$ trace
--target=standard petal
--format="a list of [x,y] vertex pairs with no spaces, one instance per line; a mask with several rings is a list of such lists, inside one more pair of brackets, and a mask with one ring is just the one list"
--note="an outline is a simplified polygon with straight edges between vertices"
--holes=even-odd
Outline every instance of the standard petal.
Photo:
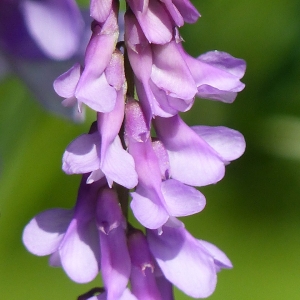
[[126,2],[128,2],[131,8],[139,22],[140,25],[145,35],[150,43],[163,44],[169,42],[172,38],[172,32],[173,30],[169,15],[168,14],[163,6],[159,1],[155,0],[147,1],[147,7],[141,12],[141,7],[145,1],[143,0],[130,0]]
[[204,195],[194,188],[189,186],[187,186],[180,182],[176,180],[172,179],[167,180],[162,182],[161,187],[162,193],[164,197],[165,203],[166,208],[169,214],[169,215],[177,217],[192,215],[201,211],[204,209],[206,203]]
[[69,277],[74,281],[80,283],[86,283],[91,281],[95,278],[99,271],[99,261],[98,263],[99,255],[99,238],[95,222],[92,221],[85,224],[77,224],[77,220],[73,219],[64,238],[59,250],[62,266]]
[[58,208],[45,211],[39,214],[30,221],[25,228],[23,234],[23,242],[27,249],[33,254],[41,256],[48,255],[54,252],[58,249],[59,245],[62,240],[70,222],[73,214],[73,210],[61,209]]
[[178,44],[174,41],[173,41],[164,45],[152,45],[153,55],[153,64],[151,78],[154,83],[161,89],[163,89],[169,96],[189,100],[193,98],[197,92],[197,87],[193,77],[187,65],[178,48]]
[[242,134],[235,130],[225,127],[221,126],[217,127],[203,126],[193,126],[192,129],[204,140],[218,153],[223,160],[228,162],[236,159],[240,157],[244,153],[246,145],[245,140]]
[[100,161],[98,157],[98,152],[97,148],[100,143],[100,138],[98,132],[95,132],[91,134],[84,134],[79,137],[69,144],[63,156],[63,165],[62,167],[64,172],[68,174],[81,174],[90,172],[96,170],[100,168]]
[[208,297],[214,291],[216,283],[216,272],[213,258],[204,251],[198,245],[197,240],[192,237],[184,228],[173,228],[164,226],[162,232],[160,235],[155,231],[148,230],[147,234],[150,250],[155,258],[163,273],[168,280],[175,285],[185,293],[191,297],[200,298]]
[[175,179],[192,186],[202,186],[218,182],[223,178],[225,170],[224,163],[215,151],[189,127],[177,115],[170,118],[155,117],[154,124],[158,138],[162,141],[169,154],[170,168],[170,176]]

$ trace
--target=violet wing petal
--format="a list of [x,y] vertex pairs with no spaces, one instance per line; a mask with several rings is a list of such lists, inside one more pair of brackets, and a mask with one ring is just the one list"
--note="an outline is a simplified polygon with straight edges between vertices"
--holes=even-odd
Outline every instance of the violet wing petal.
[[155,118],[154,123],[158,137],[163,143],[165,147],[168,151],[170,164],[170,176],[175,179],[192,186],[202,186],[218,182],[223,178],[225,171],[224,163],[223,162],[215,151],[189,127],[177,115],[168,119],[157,117]]
[[56,93],[60,96],[66,98],[70,98],[74,96],[77,84],[80,78],[81,72],[81,67],[79,63],[77,63],[73,66],[66,72],[61,75],[54,81],[53,86]]
[[101,169],[102,171],[108,179],[116,182],[121,185],[125,186],[126,188],[130,189],[136,186],[138,182],[138,178],[137,174],[135,170],[135,165],[134,160],[130,154],[125,150],[123,149],[119,135],[114,140],[107,148],[105,156],[101,162]]
[[169,215],[165,209],[162,203],[162,197],[159,192],[154,190],[144,189],[138,186],[135,192],[131,193],[132,199],[131,205],[130,205],[133,212],[136,218],[141,224],[147,228],[154,229],[158,229],[168,221]]
[[233,267],[232,263],[231,262],[224,252],[222,251],[214,245],[206,241],[202,240],[198,240],[199,244],[204,247],[208,251],[215,261],[215,263],[221,270],[221,268],[225,268],[229,269]]
[[223,101],[229,103],[233,102],[238,92],[244,89],[245,85],[240,80],[244,74],[245,68],[245,60],[237,59],[224,52],[214,51],[209,52],[198,57],[197,59],[192,57],[185,53],[181,46],[181,52],[195,80],[198,90],[197,94],[199,97]]
[[193,23],[197,21],[200,16],[200,15],[198,11],[192,4],[189,0],[172,0],[172,1],[179,11],[183,17],[185,22],[189,23]]
[[24,0],[21,7],[23,11],[24,17],[28,30],[33,38],[42,50],[51,58],[61,60],[69,58],[77,51],[80,39],[83,29],[83,20],[75,1],[71,0],[46,0],[40,1]]
[[112,111],[114,107],[116,102],[117,92],[113,87],[108,84],[106,77],[104,72],[99,77],[95,77],[94,74],[88,73],[83,72],[76,89],[75,95],[78,100],[79,101],[85,104],[95,111],[104,113]]
[[200,248],[196,240],[183,228],[173,228],[165,226],[161,235],[154,231],[148,230],[147,235],[150,249],[157,262],[166,278],[189,296],[197,298],[201,298],[208,297],[214,291],[216,284],[216,272],[213,258]]
[[58,208],[45,211],[39,214],[32,219],[26,226],[23,232],[23,242],[27,249],[33,254],[41,256],[48,255],[56,251],[58,248],[71,221],[73,213],[73,210],[60,209]]
[[79,224],[76,219],[73,219],[63,240],[60,247],[59,252],[61,259],[62,266],[69,277],[74,281],[80,283],[86,283],[91,281],[95,278],[99,271],[99,239],[97,229],[95,222],[88,222],[84,224]]
[[244,153],[246,145],[245,140],[242,134],[235,130],[225,127],[221,126],[217,127],[203,126],[193,126],[192,129],[204,140],[218,153],[223,160],[229,162],[238,158]]
[[173,216],[178,217],[191,215],[199,212],[203,210],[206,203],[204,195],[194,188],[189,186],[187,186],[180,182],[176,180],[172,179],[167,180],[162,182],[161,187],[162,192],[166,204],[166,208],[170,215]]
[[84,134],[80,136],[70,143],[64,153],[63,158],[63,164],[62,168],[65,173],[70,174],[81,174],[90,172],[96,170],[100,168],[100,160],[98,156],[98,149],[100,142],[100,138],[98,132],[95,132],[91,134]]

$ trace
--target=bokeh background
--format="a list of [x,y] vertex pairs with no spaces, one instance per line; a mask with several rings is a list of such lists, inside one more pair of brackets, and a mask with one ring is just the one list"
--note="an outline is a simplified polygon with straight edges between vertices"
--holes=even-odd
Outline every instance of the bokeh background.
[[[189,230],[197,237],[214,243],[230,257],[234,265],[232,270],[219,273],[217,289],[209,299],[216,300],[265,300],[300,299],[300,109],[300,0],[251,0],[194,0],[202,16],[196,25],[188,25],[181,29],[187,51],[195,56],[210,50],[216,49],[228,52],[247,61],[247,71],[243,81],[247,86],[232,105],[199,99],[191,111],[185,114],[185,120],[191,125],[202,124],[227,126],[241,131],[247,140],[247,149],[243,157],[228,166],[225,178],[218,184],[200,189],[207,196],[207,206],[201,214],[183,219]],[[1,299],[74,299],[92,287],[99,285],[98,280],[88,285],[79,285],[72,282],[61,269],[49,268],[47,257],[36,257],[27,252],[21,241],[22,229],[32,217],[43,210],[55,207],[72,207],[75,200],[80,176],[66,176],[61,170],[61,158],[66,145],[78,135],[87,131],[94,116],[88,113],[87,121],[79,125],[50,114],[42,109],[30,91],[20,79],[12,75],[0,81],[0,289]],[[177,299],[190,299],[177,290]]]

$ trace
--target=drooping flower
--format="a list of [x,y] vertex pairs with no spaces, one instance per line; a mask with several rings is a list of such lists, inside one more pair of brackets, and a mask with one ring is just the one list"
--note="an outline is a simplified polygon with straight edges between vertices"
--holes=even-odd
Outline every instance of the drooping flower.
[[197,240],[184,228],[182,223],[180,227],[177,222],[175,227],[172,223],[164,225],[161,232],[154,230],[147,230],[147,238],[151,252],[166,278],[173,284],[180,289],[186,294],[195,298],[204,298],[210,296],[215,289],[217,278],[217,273],[222,268],[232,268],[232,264],[225,254],[215,246],[205,241]]
[[162,176],[160,162],[151,142],[150,133],[147,128],[145,120],[138,102],[132,101],[127,103],[126,110],[126,120],[125,129],[128,146],[128,150],[134,159],[138,178],[138,183],[135,192],[131,193],[132,199],[131,207],[136,217],[143,226],[153,229],[160,227],[168,221],[169,217],[187,216],[201,211],[205,205],[205,198],[199,191],[176,180],[167,178],[162,181]]
[[138,95],[143,106],[149,123],[153,116],[169,117],[190,109],[194,101],[195,96],[228,102],[232,102],[235,98],[238,92],[244,88],[244,84],[239,81],[245,73],[245,63],[242,59],[237,59],[224,52],[212,51],[200,56],[196,59],[188,55],[183,49],[181,43],[181,39],[177,31],[170,41],[160,44],[149,43],[143,28],[131,12],[125,13],[125,38],[128,54],[136,79],[136,86]]
[[[73,105],[77,99],[79,110],[81,110],[82,102],[97,112],[108,112],[112,111],[115,105],[117,96],[117,89],[110,81],[111,74],[114,74],[113,79],[119,75],[121,81],[124,80],[122,69],[115,67],[113,53],[115,53],[115,49],[119,34],[118,25],[117,7],[115,6],[103,24],[94,20],[92,24],[92,35],[86,50],[84,67],[82,70],[79,64],[75,64],[72,68],[57,78],[54,83],[54,89],[60,96],[66,98],[64,104],[68,106]],[[122,85],[117,87],[122,88]]]

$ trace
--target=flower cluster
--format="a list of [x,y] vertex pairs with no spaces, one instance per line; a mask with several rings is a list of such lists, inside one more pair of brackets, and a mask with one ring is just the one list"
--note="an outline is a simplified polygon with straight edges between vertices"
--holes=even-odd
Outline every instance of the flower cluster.
[[[91,0],[90,14],[93,19],[91,27],[92,33],[85,54],[84,65],[77,63],[54,81],[54,90],[62,97],[64,106],[76,106],[80,112],[85,104],[97,113],[97,121],[92,124],[89,133],[80,136],[69,144],[63,156],[63,170],[68,174],[83,174],[75,207],[71,210],[53,209],[41,213],[31,220],[24,230],[23,241],[29,251],[37,255],[50,255],[50,265],[61,266],[72,280],[79,283],[90,282],[101,271],[104,287],[96,290],[98,295],[87,293],[77,299],[110,300],[150,299],[161,300],[173,299],[173,285],[193,298],[204,298],[212,294],[216,286],[217,272],[224,268],[232,268],[231,262],[221,250],[206,241],[196,239],[185,228],[183,222],[176,218],[194,214],[203,210],[206,202],[204,195],[196,188],[215,183],[223,178],[226,165],[243,154],[245,147],[244,138],[238,131],[224,127],[199,126],[189,127],[178,114],[189,110],[197,97],[230,103],[245,86],[240,80],[245,73],[245,61],[215,50],[193,58],[185,52],[178,29],[185,22],[194,23],[200,15],[189,0],[127,0],[124,21],[124,40],[120,40],[118,20],[119,14],[119,4],[117,0]],[[134,228],[127,219],[128,199],[132,210],[144,230]]]

